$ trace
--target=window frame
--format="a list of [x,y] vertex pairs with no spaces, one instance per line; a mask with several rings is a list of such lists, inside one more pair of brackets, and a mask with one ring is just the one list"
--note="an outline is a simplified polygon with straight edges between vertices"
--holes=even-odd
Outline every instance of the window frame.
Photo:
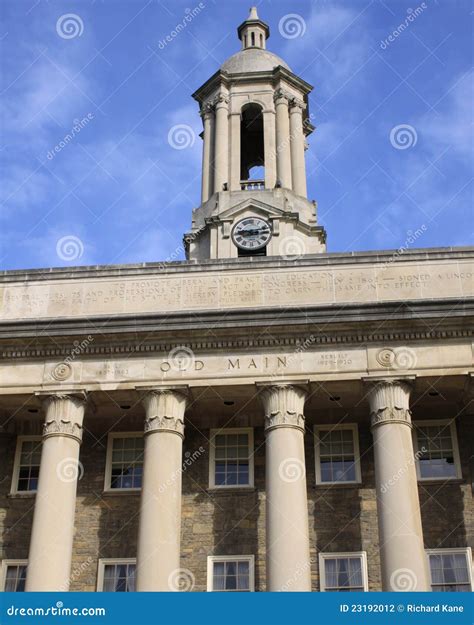
[[[413,422],[413,444],[416,462],[415,463],[416,466],[417,480],[421,482],[437,482],[458,480],[462,479],[462,473],[457,435],[456,424],[454,419],[433,419],[429,420],[417,420]],[[444,425],[448,426],[450,431],[453,451],[453,455],[456,474],[455,476],[447,477],[421,477],[421,474],[419,462],[417,454],[419,453],[417,426],[427,426]]]
[[[432,592],[439,592],[434,589],[431,574],[431,569],[429,555],[439,555],[458,554],[462,553],[466,556],[466,560],[469,579],[470,588],[474,593],[474,565],[472,557],[472,551],[471,547],[463,547],[461,548],[448,548],[426,549],[425,551],[428,561],[428,567],[430,575],[430,585]],[[435,584],[435,587],[440,585],[442,584]]]
[[106,461],[104,481],[104,492],[110,493],[141,492],[141,487],[119,488],[112,488],[111,482],[112,478],[112,465],[113,445],[113,441],[118,438],[144,438],[144,433],[139,431],[140,432],[109,432],[107,442]]
[[6,592],[5,589],[7,574],[8,567],[13,566],[28,566],[28,559],[4,559],[1,561],[0,574],[0,592]]
[[122,565],[137,564],[137,558],[99,558],[98,563],[97,583],[96,590],[98,592],[107,592],[103,590],[105,574],[105,567],[109,565]]
[[20,435],[17,436],[12,477],[10,492],[11,495],[35,495],[38,490],[18,490],[18,485],[20,470],[20,461],[23,442],[36,441],[42,444],[42,435]]
[[[241,428],[216,428],[210,430],[210,438],[209,445],[210,449],[209,466],[209,488],[214,490],[247,489],[254,488],[254,431],[252,427],[243,427]],[[224,434],[248,434],[249,462],[249,480],[248,484],[218,485],[215,484],[215,464],[216,460],[215,455],[215,440],[216,436]]]
[[[358,430],[358,423],[343,423],[345,424],[331,425],[332,424],[325,425],[323,424],[315,425],[313,433],[314,437],[315,471],[316,481],[316,485],[320,486],[337,485],[353,485],[362,483],[360,460],[360,450]],[[353,437],[355,474],[355,480],[333,481],[322,481],[321,478],[320,431],[332,431],[334,430],[348,430],[352,431]]]
[[358,551],[356,552],[321,552],[318,554],[319,558],[319,574],[320,592],[331,592],[326,590],[325,567],[325,560],[333,559],[356,558],[360,558],[361,562],[361,567],[363,592],[369,592],[368,581],[367,551]]
[[249,591],[241,591],[244,592],[255,592],[255,555],[234,555],[216,556],[212,555],[207,557],[207,592],[240,592],[238,591],[220,590],[213,591],[214,565],[215,562],[249,562]]

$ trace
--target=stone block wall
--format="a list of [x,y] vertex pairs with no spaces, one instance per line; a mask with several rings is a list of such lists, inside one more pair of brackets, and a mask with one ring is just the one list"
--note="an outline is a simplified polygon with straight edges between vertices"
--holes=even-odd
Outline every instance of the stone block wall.
[[[187,427],[184,445],[184,459],[201,447],[205,450],[183,472],[182,529],[182,567],[191,571],[195,580],[194,591],[205,591],[207,582],[207,555],[253,555],[255,559],[255,590],[265,591],[265,451],[263,426],[255,428],[255,488],[245,491],[210,491],[208,483],[209,465],[209,429]],[[309,430],[305,437],[313,590],[319,590],[318,552],[367,551],[369,590],[376,591],[381,589],[375,485],[371,434],[368,425],[359,425],[362,485],[316,486],[315,481],[314,444]],[[103,493],[106,456],[106,437],[95,431],[85,435],[80,457],[85,471],[78,485],[71,585],[72,591],[94,591],[96,587],[98,558],[134,558],[136,553],[140,493],[108,494]],[[474,430],[471,419],[463,418],[457,427],[463,474],[462,480],[445,484],[419,484],[425,544],[426,548],[474,546],[474,508],[470,460],[472,455]],[[27,559],[35,496],[10,496],[10,491],[16,441],[16,435],[2,433],[0,437],[0,559]],[[135,425],[125,428],[121,422],[120,429],[125,431],[136,430]]]

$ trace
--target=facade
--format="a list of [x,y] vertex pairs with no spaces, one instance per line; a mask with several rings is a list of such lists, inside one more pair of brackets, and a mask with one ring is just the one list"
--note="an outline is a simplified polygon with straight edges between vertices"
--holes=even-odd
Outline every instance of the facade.
[[270,30],[253,9],[238,31],[243,46],[195,94],[203,120],[202,201],[184,238],[186,262],[2,272],[0,276],[0,552],[2,589],[35,591],[221,591],[472,590],[474,439],[472,307],[474,249],[454,248],[337,254],[326,252],[324,229],[317,224],[316,205],[307,198],[304,149],[312,127],[307,96],[312,87],[265,47]]

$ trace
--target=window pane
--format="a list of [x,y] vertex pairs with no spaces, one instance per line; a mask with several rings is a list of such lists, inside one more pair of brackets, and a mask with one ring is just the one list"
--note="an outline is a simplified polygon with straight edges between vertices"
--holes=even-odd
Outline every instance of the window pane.
[[111,476],[111,488],[123,489],[126,488],[140,488],[142,484],[143,450],[143,441],[142,437],[116,437],[113,439]]
[[361,557],[338,557],[330,558],[324,557],[325,591],[358,591],[362,592],[364,589],[364,585],[362,571],[362,561]]
[[430,554],[429,558],[432,586],[433,590],[448,592],[458,592],[472,589],[470,587],[468,565],[468,561],[465,553],[459,553],[446,551],[445,553],[435,554]]
[[422,452],[418,463],[421,477],[430,479],[449,478],[457,477],[454,459],[453,444],[450,426],[445,424],[426,426],[428,425],[417,424],[417,437],[418,449]]
[[104,566],[104,576],[103,591],[108,592],[129,592],[135,590],[135,575],[136,565],[134,564],[119,563]]
[[249,438],[248,434],[226,434],[222,433],[214,437],[214,446],[215,450],[214,459],[214,482],[216,486],[244,486],[249,484],[250,473],[249,472],[249,451],[248,442]]
[[354,432],[350,429],[335,428],[329,431],[318,430],[319,442],[317,446],[317,454],[319,458],[321,482],[351,482],[356,481],[356,468],[354,446]]

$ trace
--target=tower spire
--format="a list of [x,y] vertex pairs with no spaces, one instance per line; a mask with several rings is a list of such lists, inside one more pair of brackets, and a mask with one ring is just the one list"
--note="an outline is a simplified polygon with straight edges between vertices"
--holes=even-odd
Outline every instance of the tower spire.
[[268,25],[259,18],[256,6],[250,8],[249,17],[238,27],[238,35],[242,43],[242,49],[258,48],[262,49],[266,49],[266,40],[270,35],[270,30]]

